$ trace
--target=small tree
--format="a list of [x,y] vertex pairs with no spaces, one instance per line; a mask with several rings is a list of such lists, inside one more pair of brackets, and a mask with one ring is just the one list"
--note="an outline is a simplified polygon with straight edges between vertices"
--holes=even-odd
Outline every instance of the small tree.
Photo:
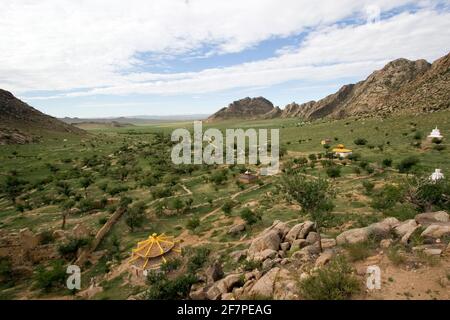
[[289,200],[293,200],[300,204],[302,212],[311,216],[315,223],[317,232],[319,235],[319,247],[322,252],[320,233],[320,228],[323,223],[328,217],[334,206],[332,199],[334,197],[334,193],[331,188],[331,185],[327,179],[320,178],[314,179],[307,178],[302,175],[285,175],[282,179],[282,188]]
[[3,191],[6,195],[12,202],[14,204],[16,204],[16,200],[18,196],[22,193],[25,187],[26,183],[26,181],[19,178],[15,175],[9,175],[11,176],[7,176],[5,181],[2,187]]
[[145,205],[143,202],[139,202],[135,204],[132,207],[127,209],[126,213],[126,217],[125,221],[128,227],[130,228],[131,232],[134,232],[135,228],[137,228],[141,227],[144,221]]
[[87,197],[87,188],[93,183],[93,179],[90,177],[83,177],[80,181],[80,186],[84,189],[85,195],[86,199]]
[[67,200],[67,201],[62,202],[61,206],[62,214],[62,227],[61,225],[62,230],[64,230],[66,225],[66,220],[68,215],[70,211],[74,206],[75,205],[75,201],[71,200]]
[[178,215],[183,208],[184,206],[184,203],[178,198],[176,198],[173,203],[173,205],[174,209],[177,211]]
[[261,216],[259,216],[259,215],[248,208],[244,208],[241,212],[240,216],[241,216],[242,219],[246,221],[247,224],[251,225],[257,223],[260,219],[261,221]]

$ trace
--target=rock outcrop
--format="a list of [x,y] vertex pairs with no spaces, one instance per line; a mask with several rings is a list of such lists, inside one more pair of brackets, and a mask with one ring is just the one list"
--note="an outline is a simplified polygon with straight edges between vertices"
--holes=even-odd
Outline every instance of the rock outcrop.
[[243,120],[264,119],[268,119],[275,118],[280,116],[282,112],[278,107],[276,109],[270,101],[262,97],[252,98],[248,97],[237,101],[232,102],[228,107],[223,108],[208,118],[205,122],[211,122],[235,119]]

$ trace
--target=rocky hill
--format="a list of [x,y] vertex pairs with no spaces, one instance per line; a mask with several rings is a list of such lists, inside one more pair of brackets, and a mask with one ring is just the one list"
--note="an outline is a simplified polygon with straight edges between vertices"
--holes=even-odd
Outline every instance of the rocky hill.
[[248,97],[237,101],[235,101],[227,107],[221,109],[206,120],[206,122],[211,122],[227,120],[232,119],[243,119],[247,120],[260,119],[268,119],[278,117],[282,114],[281,109],[275,108],[273,104],[268,100],[262,97],[252,98]]
[[83,135],[84,131],[71,125],[65,123],[43,113],[33,108],[17,98],[10,92],[0,89],[0,144],[20,144],[27,143],[38,140],[43,134],[50,132],[56,132]]
[[450,105],[450,54],[431,64],[424,60],[411,61],[406,59],[399,59],[391,62],[382,69],[374,72],[365,80],[354,84],[345,85],[337,92],[328,96],[321,100],[308,102],[300,105],[295,103],[289,105],[283,110],[282,118],[299,117],[309,120],[327,117],[338,119],[353,116],[384,116],[394,113],[409,113],[413,114],[448,109]]
[[220,110],[209,118],[208,122],[231,119],[270,119],[279,117],[284,118],[301,118],[305,120],[312,120],[326,117],[336,119],[340,119],[348,117],[361,117],[384,116],[391,114],[417,114],[441,110],[450,109],[450,53],[431,64],[424,60],[411,61],[406,59],[397,59],[387,64],[383,69],[375,71],[366,79],[355,84],[344,85],[340,90],[318,101],[311,101],[301,104],[294,103],[289,104],[282,110],[275,106],[265,98],[247,98],[234,102],[227,107]]

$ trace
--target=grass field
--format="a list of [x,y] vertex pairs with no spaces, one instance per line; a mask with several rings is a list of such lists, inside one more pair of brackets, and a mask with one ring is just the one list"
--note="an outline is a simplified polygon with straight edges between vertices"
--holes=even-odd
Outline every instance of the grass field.
[[[70,232],[74,226],[81,224],[91,231],[86,237],[92,237],[115,211],[121,198],[130,197],[133,205],[143,202],[143,209],[136,214],[134,223],[126,216],[116,223],[97,250],[106,252],[100,260],[83,270],[88,278],[99,278],[105,290],[94,298],[101,299],[123,298],[136,291],[122,276],[109,281],[104,278],[106,273],[125,262],[136,243],[152,233],[166,233],[180,238],[185,246],[208,246],[218,252],[228,252],[233,248],[239,248],[256,234],[277,219],[291,223],[307,218],[301,215],[299,207],[289,203],[279,191],[279,176],[261,177],[257,184],[245,185],[237,183],[237,176],[247,168],[257,172],[257,166],[174,166],[170,160],[170,133],[176,128],[184,127],[192,130],[191,122],[177,122],[119,128],[92,128],[86,137],[46,137],[40,144],[0,146],[0,184],[4,185],[11,175],[22,181],[15,195],[5,191],[0,197],[0,226],[2,233],[16,233],[23,228],[30,228],[34,233],[52,232],[61,228],[63,212],[69,210],[65,204],[72,200],[65,228],[69,234],[65,240],[51,239],[57,248],[70,239]],[[325,226],[324,232],[333,235],[353,225],[361,226],[379,220],[387,215],[416,214],[405,212],[411,210],[399,203],[389,210],[378,210],[371,206],[372,196],[365,191],[363,181],[373,182],[375,190],[382,190],[385,185],[398,183],[408,175],[399,173],[396,167],[403,159],[413,156],[419,160],[410,173],[417,175],[429,175],[437,168],[441,168],[446,176],[450,176],[449,147],[445,139],[439,148],[425,139],[436,125],[444,136],[450,135],[450,112],[441,112],[425,115],[383,119],[324,121],[304,123],[297,119],[281,119],[258,121],[235,121],[204,125],[204,129],[215,127],[222,130],[229,128],[280,128],[280,143],[288,152],[282,159],[282,167],[296,166],[296,160],[326,152],[320,141],[326,138],[332,139],[331,145],[343,144],[361,157],[356,161],[334,159],[334,164],[341,168],[340,177],[331,178],[336,197],[332,217]],[[242,220],[239,213],[247,206],[261,218],[240,236],[228,235],[228,228]],[[326,177],[326,163],[319,160],[307,160],[301,171],[307,176]],[[22,280],[12,289],[5,289],[5,298],[43,295],[37,291],[17,292]],[[221,208],[223,203],[233,201],[233,209],[227,215]],[[199,225],[188,228],[188,222],[198,218]],[[388,167],[382,165],[383,159],[392,159],[392,165]],[[66,295],[66,291],[53,291],[47,295]],[[355,140],[361,138],[367,140],[364,145],[356,145]],[[89,281],[84,281],[83,288],[89,287]],[[39,266],[31,265],[34,272]],[[222,179],[214,180],[222,174]]]

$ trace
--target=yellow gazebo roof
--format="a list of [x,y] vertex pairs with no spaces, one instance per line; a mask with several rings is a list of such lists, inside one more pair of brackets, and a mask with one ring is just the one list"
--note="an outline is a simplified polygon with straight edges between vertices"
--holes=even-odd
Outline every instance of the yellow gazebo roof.
[[340,144],[335,148],[331,150],[334,152],[346,153],[351,152],[353,151],[350,149],[346,149],[345,146],[346,145]]
[[148,237],[146,240],[138,242],[137,247],[132,250],[132,255],[129,261],[129,263],[142,270],[153,269],[160,268],[161,264],[167,262],[167,259],[181,252],[178,241],[174,240],[172,236],[167,236],[164,234],[158,235],[155,233]]

